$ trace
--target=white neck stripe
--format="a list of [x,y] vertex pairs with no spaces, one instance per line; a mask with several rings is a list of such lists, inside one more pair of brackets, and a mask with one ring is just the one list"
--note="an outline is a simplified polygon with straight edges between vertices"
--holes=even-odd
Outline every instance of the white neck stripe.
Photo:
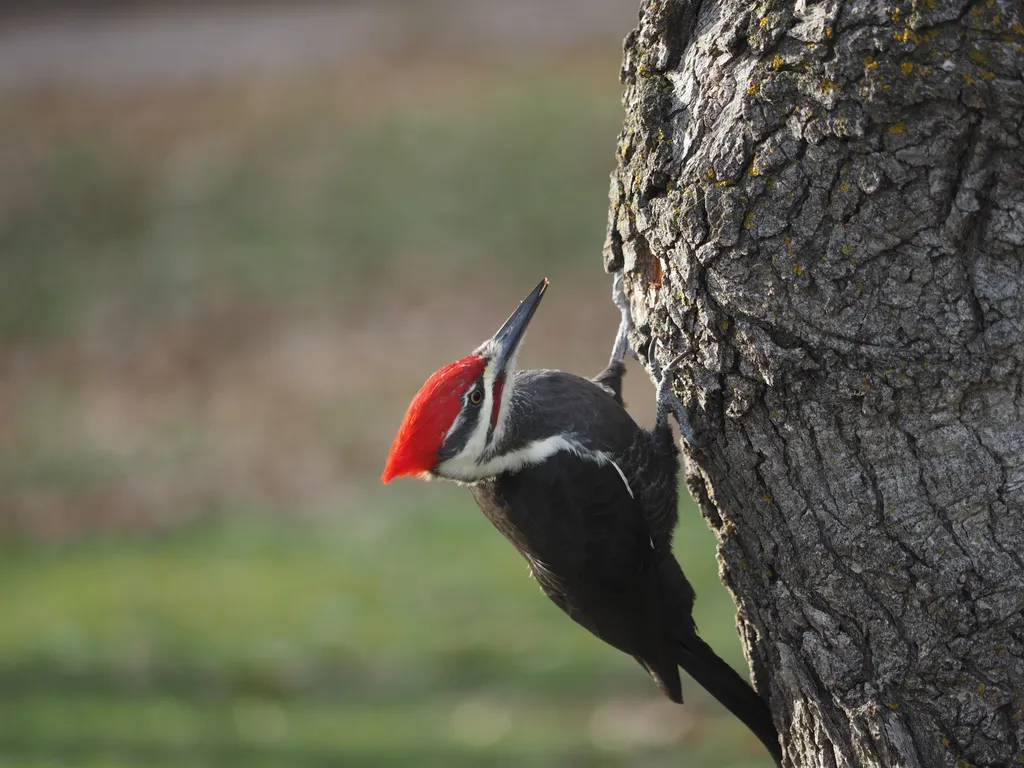
[[463,458],[464,453],[438,465],[437,472],[445,477],[467,483],[475,483],[505,473],[516,472],[526,467],[539,464],[560,452],[568,452],[586,461],[591,461],[599,465],[611,464],[619,476],[631,498],[636,498],[622,469],[607,453],[588,449],[571,437],[560,435],[554,435],[534,441],[520,448],[507,453],[498,455],[479,463]]

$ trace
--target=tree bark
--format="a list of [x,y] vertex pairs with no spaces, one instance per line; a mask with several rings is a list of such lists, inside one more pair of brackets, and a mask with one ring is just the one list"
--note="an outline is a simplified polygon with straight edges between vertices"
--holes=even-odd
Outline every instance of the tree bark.
[[624,272],[637,326],[631,340],[643,359],[654,336],[661,361],[689,350],[674,386],[691,411],[700,448],[688,451],[687,483],[718,536],[721,574],[739,606],[738,625],[759,690],[769,698],[790,766],[1006,766],[1024,763],[1024,88],[1024,11],[1020,0],[795,0],[647,0],[624,48],[625,120],[613,176],[605,268]]

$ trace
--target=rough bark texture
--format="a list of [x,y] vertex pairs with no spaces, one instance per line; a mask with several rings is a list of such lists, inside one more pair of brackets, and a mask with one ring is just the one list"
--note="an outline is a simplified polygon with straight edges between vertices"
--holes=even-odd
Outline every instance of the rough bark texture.
[[626,120],[613,177],[606,269],[624,269],[637,323],[633,341],[643,357],[651,335],[663,339],[659,358],[692,349],[675,386],[691,410],[701,449],[689,452],[688,482],[719,538],[722,575],[740,607],[739,626],[759,689],[768,694],[791,766],[1004,766],[1024,763],[1024,87],[1024,11],[1020,0],[796,0],[662,0],[646,3],[625,47]]

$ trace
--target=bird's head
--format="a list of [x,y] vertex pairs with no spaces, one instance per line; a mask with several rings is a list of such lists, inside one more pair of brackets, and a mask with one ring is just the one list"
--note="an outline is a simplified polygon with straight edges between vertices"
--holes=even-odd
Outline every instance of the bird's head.
[[392,445],[382,476],[384,484],[399,475],[434,476],[470,482],[482,479],[481,466],[503,430],[511,388],[506,383],[515,370],[515,358],[528,326],[549,284],[545,277],[526,297],[493,337],[486,341],[470,354],[437,370],[426,382],[412,400]]

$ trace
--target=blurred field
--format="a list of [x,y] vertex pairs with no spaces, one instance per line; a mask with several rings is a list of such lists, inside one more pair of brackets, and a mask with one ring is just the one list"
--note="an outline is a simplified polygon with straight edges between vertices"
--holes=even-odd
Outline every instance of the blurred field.
[[[223,521],[198,524],[166,536],[126,540],[104,537],[60,545],[6,548],[0,569],[6,616],[0,632],[0,750],[4,765],[171,765],[592,766],[759,765],[759,747],[690,687],[690,702],[681,709],[656,697],[650,682],[635,664],[593,640],[550,605],[528,579],[524,565],[466,498],[432,487],[428,493],[378,495],[344,522],[291,526],[269,521]],[[705,585],[700,620],[710,641],[729,649],[729,606],[707,594],[715,576],[707,534],[681,537],[680,550],[696,583]]]
[[[0,596],[0,766],[766,766],[759,744],[691,685],[684,709],[664,702],[639,667],[574,626],[540,595],[520,559],[457,488],[401,482],[384,489],[376,479],[404,406],[428,373],[488,337],[541,274],[553,281],[523,355],[523,364],[596,372],[605,360],[617,320],[600,265],[609,172],[621,119],[616,46],[577,47],[530,56],[433,55],[307,75],[140,88],[28,89],[0,98]],[[695,509],[686,507],[676,547],[699,594],[697,621],[709,642],[742,669],[731,603],[717,581],[714,541]],[[653,390],[635,366],[627,394],[640,421],[649,422]]]

